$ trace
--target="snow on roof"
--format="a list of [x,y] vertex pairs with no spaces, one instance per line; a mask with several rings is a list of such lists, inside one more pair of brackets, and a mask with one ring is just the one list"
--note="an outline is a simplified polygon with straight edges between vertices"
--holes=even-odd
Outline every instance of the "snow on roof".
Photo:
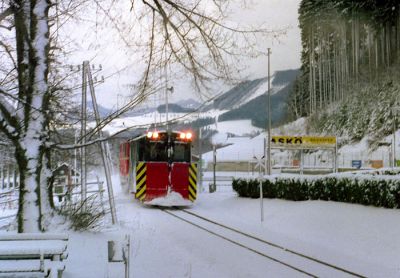
[[[217,161],[228,161],[239,160],[241,161],[252,160],[255,156],[259,158],[263,156],[264,136],[260,135],[254,138],[246,137],[238,137],[231,141],[233,144],[223,148],[217,149]],[[213,152],[208,152],[203,155],[203,159],[206,161],[213,161]]]
[[257,127],[252,126],[251,121],[252,120],[238,120],[234,121],[228,121],[218,122],[214,124],[207,126],[213,129],[217,129],[219,133],[229,133],[234,134],[240,136],[248,134],[248,135],[251,134],[262,131],[262,129]]
[[[253,138],[247,137],[234,137],[226,139],[225,144],[230,144],[227,146],[217,150],[217,161],[244,161],[253,160],[254,157],[261,158],[264,154],[264,140],[266,137],[266,133],[262,133]],[[306,118],[301,118],[297,120],[281,127],[272,129],[272,135],[302,135],[306,134]],[[252,127],[250,121],[242,120],[238,121],[234,121],[218,123],[218,132],[227,132],[228,129],[236,132],[240,130],[242,134],[250,133],[249,130],[257,131],[261,131],[261,128]],[[203,159],[209,162],[213,161],[213,152],[208,152],[203,155]],[[222,135],[216,135],[216,137],[222,138]],[[215,143],[221,143],[220,141]]]

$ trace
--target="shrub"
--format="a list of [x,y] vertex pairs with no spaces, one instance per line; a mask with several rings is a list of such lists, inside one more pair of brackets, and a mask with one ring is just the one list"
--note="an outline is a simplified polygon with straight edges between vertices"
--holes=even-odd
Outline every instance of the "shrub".
[[[348,176],[343,176],[339,175],[335,176],[314,176],[292,177],[271,177],[263,181],[263,198],[277,198],[296,201],[309,200],[328,200],[341,202],[354,203],[389,208],[400,208],[400,180],[395,179],[394,177],[374,176],[365,177],[352,175]],[[233,179],[232,188],[241,197],[259,198],[259,181],[256,179]]]
[[61,207],[61,214],[66,216],[70,221],[72,229],[76,231],[96,230],[100,226],[105,214],[105,213],[101,205],[96,199],[96,195],[91,195],[83,202],[73,203],[69,203]]

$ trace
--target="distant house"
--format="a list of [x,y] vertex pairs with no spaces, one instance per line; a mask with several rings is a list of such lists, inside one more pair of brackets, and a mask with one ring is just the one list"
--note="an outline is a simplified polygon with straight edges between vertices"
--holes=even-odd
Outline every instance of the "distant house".
[[55,196],[59,196],[60,201],[67,191],[71,191],[73,187],[77,182],[79,177],[79,175],[78,171],[71,166],[66,163],[64,163],[60,165],[54,170],[53,171],[54,180],[53,187],[53,192]]

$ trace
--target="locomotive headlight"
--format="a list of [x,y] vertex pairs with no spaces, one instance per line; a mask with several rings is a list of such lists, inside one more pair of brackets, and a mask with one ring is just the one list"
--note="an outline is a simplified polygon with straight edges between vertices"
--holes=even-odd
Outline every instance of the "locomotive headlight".
[[180,133],[180,139],[185,139],[186,138],[186,134],[184,133]]
[[157,139],[159,136],[158,132],[154,132],[153,135],[152,133],[153,139]]
[[148,138],[150,138],[154,135],[153,134],[152,132],[148,132],[147,135]]
[[192,137],[192,133],[186,133],[186,139],[190,140]]

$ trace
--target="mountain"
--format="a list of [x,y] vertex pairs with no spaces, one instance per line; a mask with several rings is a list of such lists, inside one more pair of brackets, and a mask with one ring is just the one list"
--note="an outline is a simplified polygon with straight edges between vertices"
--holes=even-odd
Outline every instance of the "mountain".
[[189,99],[181,100],[175,103],[181,107],[187,109],[191,109],[195,110],[199,108],[201,105],[201,103],[191,98]]
[[[263,94],[236,108],[231,110],[227,112],[220,115],[218,119],[220,121],[236,120],[245,119],[251,119],[253,125],[261,128],[265,128],[267,124],[267,117],[268,113],[267,106],[267,94]],[[286,118],[287,112],[287,102],[291,86],[293,85],[289,84],[284,87],[275,93],[271,95],[271,124],[274,126],[283,123]]]
[[158,109],[154,107],[146,106],[148,107],[136,107],[132,109],[132,110],[125,113],[122,117],[132,117],[139,116],[145,114],[152,113]]
[[[248,97],[257,93],[257,89],[268,80],[265,78],[262,79],[250,80],[242,82],[220,96],[214,100],[212,104],[205,109],[229,110],[233,108],[237,107],[244,103]],[[261,90],[264,91],[264,89]]]
[[[267,104],[268,78],[262,78],[258,79],[245,81],[235,86],[215,99],[207,106],[201,108],[199,112],[195,109],[200,106],[200,103],[192,99],[184,100],[178,102],[169,104],[168,109],[171,114],[170,120],[174,117],[172,114],[187,113],[190,114],[184,119],[170,124],[170,127],[177,130],[188,128],[195,129],[202,127],[207,127],[204,132],[209,131],[210,137],[215,131],[212,125],[218,122],[243,120],[254,127],[254,131],[265,128],[267,121]],[[298,74],[298,70],[276,71],[271,80],[271,116],[272,125],[274,126],[285,121],[287,117],[287,101],[290,89]],[[156,112],[161,114],[165,113],[165,104],[155,107],[145,107],[137,108],[127,114],[124,121],[127,125],[131,116],[131,123],[152,124],[154,117],[149,117],[149,113]],[[160,123],[165,115],[157,115],[158,127],[161,127]],[[243,134],[239,126],[235,126],[236,131],[232,134]],[[204,133],[203,138],[208,136]]]
[[274,77],[271,82],[271,83],[273,87],[276,86],[276,87],[281,86],[285,86],[290,83],[294,82],[296,78],[299,74],[299,69],[289,69],[291,70],[277,71],[274,76]]
[[[208,111],[215,110],[226,111],[219,115],[218,121],[225,121],[246,119],[250,119],[253,125],[262,128],[266,127],[268,110],[267,106],[268,78],[262,78],[258,79],[245,81],[239,84],[217,98],[203,110]],[[287,113],[287,103],[291,87],[299,72],[296,68],[291,70],[278,71],[271,77],[271,118],[272,126],[281,123],[286,119]]]
[[[109,115],[113,112],[112,109],[109,109],[102,106],[98,104],[97,106],[100,116],[100,118],[103,118]],[[94,115],[93,103],[92,101],[88,101],[87,104],[87,112],[89,115],[92,114]]]
[[[188,113],[193,112],[196,110],[193,108],[187,108],[183,107],[180,105],[173,103],[169,103],[168,106],[168,112],[173,113]],[[157,107],[157,111],[160,113],[166,113],[166,105],[164,104]]]
[[[259,98],[261,96],[266,94],[268,90],[268,77],[253,80],[249,80],[242,82],[226,92],[214,100],[212,104],[208,105],[204,110],[209,110],[213,109],[218,110],[229,110],[236,109],[255,99]],[[274,95],[278,93],[283,89],[294,81],[300,70],[294,69],[290,70],[278,71],[271,77],[271,95]]]

